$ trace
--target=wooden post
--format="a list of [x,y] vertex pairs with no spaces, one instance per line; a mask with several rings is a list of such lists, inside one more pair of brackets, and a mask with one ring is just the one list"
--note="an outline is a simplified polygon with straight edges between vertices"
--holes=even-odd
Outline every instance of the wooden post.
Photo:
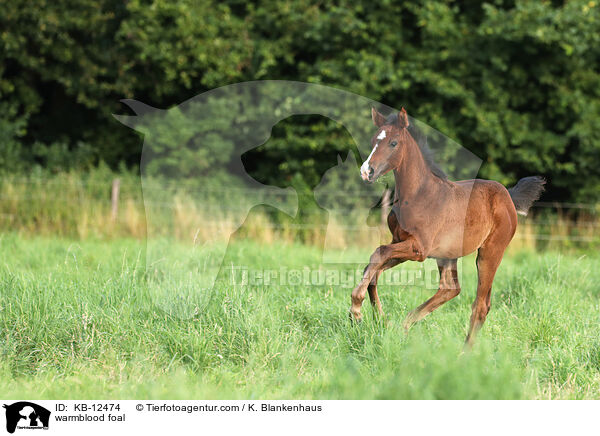
[[382,200],[381,213],[381,218],[382,224],[385,228],[387,225],[387,219],[390,211],[391,199],[390,200],[391,193],[390,189],[386,189],[384,192]]
[[116,222],[118,218],[118,206],[119,200],[120,184],[120,180],[121,179],[118,178],[114,179],[112,185],[111,201],[112,207],[111,209],[112,213],[112,222]]

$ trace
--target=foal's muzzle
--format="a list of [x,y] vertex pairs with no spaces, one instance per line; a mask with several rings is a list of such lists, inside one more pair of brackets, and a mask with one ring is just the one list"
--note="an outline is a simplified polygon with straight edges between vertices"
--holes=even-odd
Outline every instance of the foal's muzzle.
[[373,181],[374,173],[374,169],[370,166],[366,166],[368,167],[361,167],[361,176],[364,181],[372,182]]

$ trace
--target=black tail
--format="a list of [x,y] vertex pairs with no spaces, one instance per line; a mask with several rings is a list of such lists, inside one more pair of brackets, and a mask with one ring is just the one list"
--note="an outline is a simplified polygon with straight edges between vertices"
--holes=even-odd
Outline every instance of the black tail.
[[528,211],[534,202],[538,200],[544,190],[544,186],[547,180],[539,176],[533,176],[529,177],[526,177],[518,181],[516,185],[508,190],[509,193],[512,199],[518,214],[527,215]]

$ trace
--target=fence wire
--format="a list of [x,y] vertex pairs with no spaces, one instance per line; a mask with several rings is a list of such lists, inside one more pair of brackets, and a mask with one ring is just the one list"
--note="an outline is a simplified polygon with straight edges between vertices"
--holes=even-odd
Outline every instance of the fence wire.
[[[112,181],[108,182],[93,181],[11,177],[6,180],[0,180],[0,222],[4,222],[4,229],[19,218],[19,214],[11,211],[34,205],[42,213],[48,206],[75,210],[88,204],[101,204],[109,208],[122,209],[125,204],[133,204],[136,209],[144,213],[144,208],[174,209],[176,204],[173,197],[183,196],[194,201],[184,207],[195,207],[210,214],[218,214],[218,219],[203,221],[202,225],[208,228],[223,226],[223,216],[230,212],[239,212],[249,209],[242,203],[252,197],[255,208],[265,200],[264,195],[240,187],[200,188],[190,183],[166,183],[160,186],[144,186],[143,191],[154,192],[144,200],[141,196],[142,190],[140,184],[128,183],[120,183],[121,195],[116,196],[118,204],[111,204]],[[529,217],[520,219],[521,224],[536,231],[517,232],[515,237],[526,240],[586,243],[600,243],[600,204],[569,202],[551,202],[539,201],[534,204]],[[288,222],[284,223],[272,222],[260,222],[261,227],[276,230],[325,230],[328,226],[327,222]],[[328,198],[359,199],[366,197],[363,192],[346,191],[327,193]],[[354,210],[352,206],[343,205],[335,209],[337,213],[350,214]],[[156,198],[155,192],[164,192],[165,201],[149,201],[149,197]],[[357,225],[346,225],[338,222],[337,227],[343,230],[357,229]],[[380,201],[373,210],[376,215],[382,206]],[[223,201],[228,198],[240,201]]]

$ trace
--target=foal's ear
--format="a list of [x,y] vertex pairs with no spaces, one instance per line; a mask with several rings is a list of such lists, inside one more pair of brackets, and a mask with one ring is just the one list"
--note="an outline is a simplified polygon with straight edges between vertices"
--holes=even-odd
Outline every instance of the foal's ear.
[[376,127],[380,127],[385,124],[385,117],[381,114],[374,108],[372,106],[372,118],[373,122]]
[[403,108],[399,111],[398,116],[398,125],[400,129],[409,127],[410,124],[408,120],[408,116],[404,108]]

